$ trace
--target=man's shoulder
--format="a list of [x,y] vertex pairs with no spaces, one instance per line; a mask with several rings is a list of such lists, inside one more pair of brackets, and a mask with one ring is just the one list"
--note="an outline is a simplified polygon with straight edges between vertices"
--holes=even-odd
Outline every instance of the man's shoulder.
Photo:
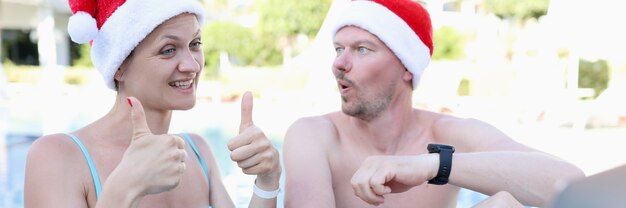
[[458,117],[451,115],[442,114],[438,113],[430,112],[428,113],[432,113],[431,118],[432,126],[434,130],[447,130],[451,128],[458,128],[463,126],[474,125],[479,125],[483,123],[479,120],[472,118],[464,118]]
[[285,140],[292,140],[294,139],[299,140],[309,140],[309,137],[315,137],[315,141],[331,140],[336,137],[337,133],[337,129],[333,121],[333,117],[334,117],[336,113],[330,113],[328,114],[320,115],[316,116],[304,117],[297,119],[289,128],[286,135]]
[[290,129],[294,128],[301,129],[310,129],[325,130],[334,129],[335,127],[333,120],[333,117],[335,117],[337,112],[332,112],[334,113],[330,113],[316,116],[303,117],[298,119],[291,125]]

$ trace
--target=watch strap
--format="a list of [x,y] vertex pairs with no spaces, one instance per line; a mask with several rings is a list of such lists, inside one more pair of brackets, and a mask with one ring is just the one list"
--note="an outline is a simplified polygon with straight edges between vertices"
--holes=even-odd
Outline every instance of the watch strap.
[[429,184],[442,185],[447,184],[449,180],[450,172],[451,174],[452,159],[452,155],[454,151],[454,149],[450,148],[438,148],[439,158],[440,160],[439,165],[439,169],[437,175],[435,177],[428,181]]

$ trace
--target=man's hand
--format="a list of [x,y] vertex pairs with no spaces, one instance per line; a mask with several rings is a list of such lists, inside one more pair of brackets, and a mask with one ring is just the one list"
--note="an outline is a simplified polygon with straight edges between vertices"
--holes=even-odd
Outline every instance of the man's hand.
[[257,175],[257,183],[260,188],[265,188],[265,190],[272,190],[278,188],[278,182],[281,173],[281,169],[278,152],[274,147],[271,142],[259,128],[254,125],[252,119],[253,99],[250,92],[245,92],[242,98],[241,107],[241,119],[239,135],[231,139],[228,143],[228,147],[231,152],[231,159],[238,164],[244,173],[251,175]]
[[439,159],[437,154],[424,154],[415,156],[371,156],[366,159],[352,177],[351,183],[356,196],[370,204],[377,205],[384,203],[384,195],[392,193],[397,193],[404,192],[427,181],[436,176],[438,169]]

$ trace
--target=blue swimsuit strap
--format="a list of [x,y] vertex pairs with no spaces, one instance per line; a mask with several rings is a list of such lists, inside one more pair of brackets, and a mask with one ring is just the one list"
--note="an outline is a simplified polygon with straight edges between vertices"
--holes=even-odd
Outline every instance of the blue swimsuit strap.
[[96,191],[96,200],[97,200],[101,192],[101,185],[98,174],[97,170],[91,157],[85,146],[80,141],[77,137],[71,134],[69,134],[69,135],[80,148],[84,155],[87,161],[93,180]]
[[181,134],[183,137],[191,147],[199,160],[200,163],[205,173],[205,175],[208,183],[210,181],[209,178],[209,174],[208,169],[205,162],[201,156],[198,149],[193,141],[190,136],[186,133],[181,133]]
[[[72,139],[80,148],[87,161],[93,180],[96,191],[96,201],[101,193],[101,185],[97,170],[91,157],[85,146],[80,141],[77,137],[71,134],[68,134]],[[202,158],[195,144],[187,133],[182,133],[183,138],[187,141],[194,152],[198,158],[207,179],[207,183],[209,183],[208,169],[205,162]]]
[[[204,172],[207,179],[207,183],[209,184],[208,188],[210,189],[210,185],[209,174],[208,169],[205,162],[201,156],[195,144],[191,138],[187,133],[180,133],[190,146],[196,155],[202,167]],[[208,208],[212,208],[211,204],[210,206],[209,204]]]

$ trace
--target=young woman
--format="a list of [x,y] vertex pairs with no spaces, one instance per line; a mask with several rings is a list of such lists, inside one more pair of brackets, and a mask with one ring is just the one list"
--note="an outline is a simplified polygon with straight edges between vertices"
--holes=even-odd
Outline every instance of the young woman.
[[[25,186],[25,207],[235,207],[220,179],[220,173],[213,154],[203,137],[193,134],[173,134],[169,132],[172,110],[188,110],[194,106],[197,83],[203,68],[204,60],[201,44],[201,25],[204,10],[196,0],[159,1],[147,0],[110,1],[86,2],[69,1],[74,14],[67,25],[71,36],[76,42],[92,42],[92,59],[96,68],[101,72],[108,87],[118,91],[114,105],[106,115],[90,124],[71,133],[46,135],[36,140],[29,151],[26,167]],[[257,175],[250,207],[275,207],[281,169],[277,151],[261,131],[251,123],[251,96],[246,94],[242,103],[242,122],[240,134],[231,140],[228,145],[233,160],[248,174]]]

